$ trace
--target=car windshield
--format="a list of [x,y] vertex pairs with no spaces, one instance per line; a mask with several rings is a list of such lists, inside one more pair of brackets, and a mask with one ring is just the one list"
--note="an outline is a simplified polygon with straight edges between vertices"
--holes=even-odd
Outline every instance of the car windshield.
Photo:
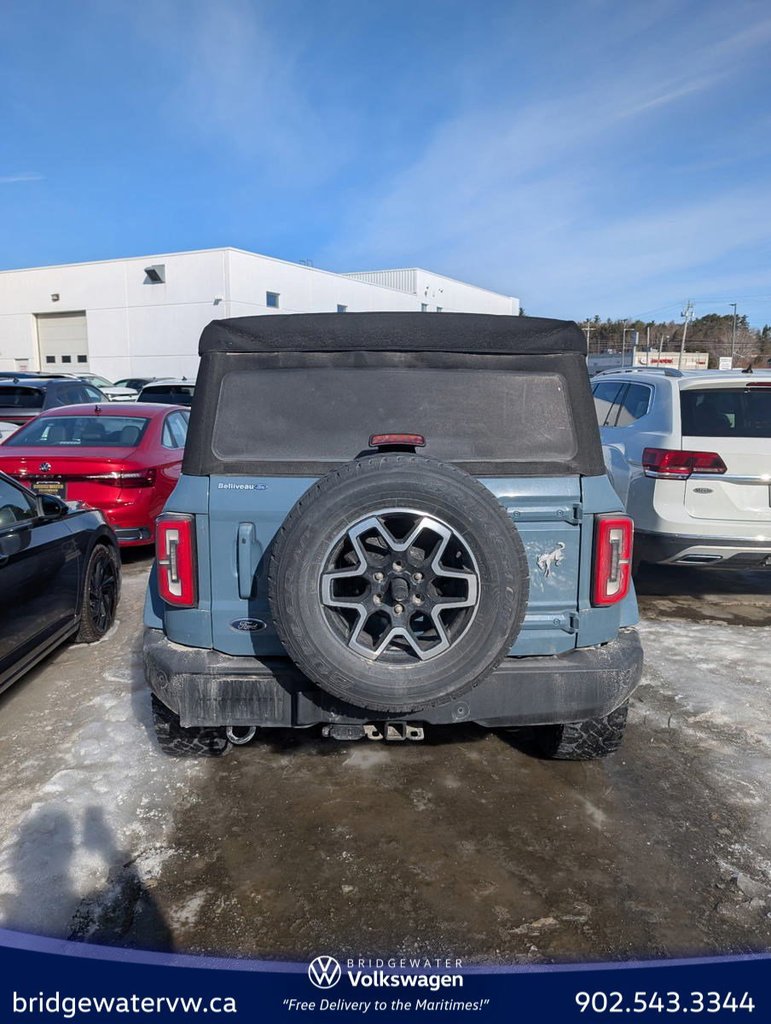
[[771,438],[771,383],[767,386],[749,384],[740,388],[685,389],[681,391],[682,431],[685,436],[707,437]]
[[0,407],[7,409],[42,409],[44,402],[44,391],[38,388],[9,386],[0,388]]
[[87,374],[82,377],[91,383],[95,384],[100,387],[110,387],[115,386],[110,381],[103,377],[93,374]]
[[4,445],[13,446],[78,448],[85,447],[100,447],[133,448],[139,444],[145,432],[149,419],[140,417],[102,416],[54,416],[38,418],[8,438]]

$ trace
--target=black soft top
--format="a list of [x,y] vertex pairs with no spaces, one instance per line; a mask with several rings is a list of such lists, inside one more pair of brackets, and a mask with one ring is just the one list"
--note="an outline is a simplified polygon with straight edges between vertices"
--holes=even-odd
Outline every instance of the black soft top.
[[367,312],[263,315],[212,321],[204,330],[199,343],[199,355],[210,353],[315,352],[421,352],[474,353],[492,355],[531,355],[565,353],[586,353],[586,337],[574,322],[548,318],[464,313]]
[[318,476],[362,454],[372,433],[415,432],[428,438],[423,454],[451,462],[478,476],[603,474],[604,464],[586,364],[585,336],[574,322],[542,318],[458,313],[375,312],[265,315],[214,321],[205,328],[199,346],[201,358],[183,464],[185,475]]

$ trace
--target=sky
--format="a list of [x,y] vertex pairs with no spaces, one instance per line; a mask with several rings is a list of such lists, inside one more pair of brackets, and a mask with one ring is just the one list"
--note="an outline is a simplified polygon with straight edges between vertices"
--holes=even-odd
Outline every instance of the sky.
[[529,315],[677,319],[688,298],[698,315],[728,312],[731,301],[758,327],[771,320],[771,8],[765,0],[538,0],[411,0],[269,0],[0,0],[0,269],[125,257],[229,245],[337,271],[419,266],[518,297]]

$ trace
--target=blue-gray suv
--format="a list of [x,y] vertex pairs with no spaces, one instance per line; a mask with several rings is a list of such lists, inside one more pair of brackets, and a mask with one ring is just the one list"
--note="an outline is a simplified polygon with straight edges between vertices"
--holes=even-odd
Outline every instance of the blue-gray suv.
[[157,553],[146,600],[144,653],[158,739],[169,754],[217,754],[252,739],[258,728],[320,728],[334,739],[420,739],[429,725],[475,722],[487,727],[530,726],[542,754],[569,759],[599,758],[617,749],[623,735],[629,697],[639,680],[643,663],[630,573],[632,525],[606,475],[586,365],[584,336],[574,323],[540,318],[463,314],[362,313],[263,316],[214,321],[205,330],[182,475],[157,525]]

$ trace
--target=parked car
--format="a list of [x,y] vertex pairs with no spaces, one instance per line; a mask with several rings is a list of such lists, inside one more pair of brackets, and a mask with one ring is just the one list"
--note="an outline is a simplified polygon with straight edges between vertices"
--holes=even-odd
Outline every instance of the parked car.
[[147,402],[191,406],[195,389],[195,382],[180,377],[180,379],[169,379],[156,381],[147,385],[140,391],[138,401]]
[[65,378],[72,379],[75,375],[68,373],[41,373],[40,371],[26,370],[17,370],[15,371],[0,371],[0,379],[9,380],[15,380],[27,378],[35,378],[58,379]]
[[130,377],[116,381],[114,386],[117,388],[124,388],[133,390],[139,393],[144,386],[160,379],[153,377]]
[[136,389],[111,383],[110,381],[102,376],[89,372],[77,373],[78,378],[99,388],[109,401],[121,402],[134,401],[138,398],[138,389]]
[[49,495],[37,495],[0,471],[0,690],[4,690],[58,645],[70,639],[91,643],[102,638],[113,624],[120,593],[120,560],[115,536],[100,512],[92,509],[72,508],[59,498]]
[[144,652],[159,742],[169,753],[219,753],[254,736],[256,727],[321,728],[334,739],[421,739],[427,725],[475,722],[488,727],[532,726],[544,755],[572,759],[602,757],[617,749],[623,736],[629,696],[640,678],[642,657],[630,571],[632,525],[606,475],[586,367],[584,333],[572,322],[491,315],[376,313],[263,316],[213,322],[202,333],[202,359],[181,479],[157,524],[156,554],[146,605]]
[[75,378],[51,378],[32,377],[16,380],[0,380],[0,441],[11,434],[21,425],[26,423],[41,413],[64,405],[101,403],[106,400],[104,395],[95,387]]
[[101,510],[114,530],[122,547],[152,543],[154,537],[155,521],[179,478],[189,416],[188,410],[133,403],[103,403],[85,410],[70,406],[40,416],[0,444],[0,469],[41,493],[53,494],[67,500],[81,501]]
[[771,567],[771,372],[654,370],[642,369],[605,373],[593,379],[593,392],[609,476],[635,523],[636,561],[742,569]]

